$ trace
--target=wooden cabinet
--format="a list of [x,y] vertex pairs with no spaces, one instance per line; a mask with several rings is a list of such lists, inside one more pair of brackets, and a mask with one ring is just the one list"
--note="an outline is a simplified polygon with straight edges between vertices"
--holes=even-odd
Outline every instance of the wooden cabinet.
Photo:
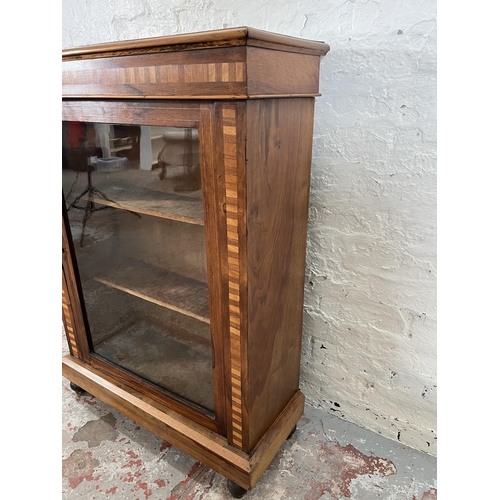
[[98,45],[63,51],[63,103],[63,318],[71,355],[63,357],[63,373],[76,389],[84,389],[247,490],[253,486],[293,429],[303,412],[304,398],[299,389],[304,276],[314,105],[318,91],[320,57],[330,49],[326,44],[243,28]]

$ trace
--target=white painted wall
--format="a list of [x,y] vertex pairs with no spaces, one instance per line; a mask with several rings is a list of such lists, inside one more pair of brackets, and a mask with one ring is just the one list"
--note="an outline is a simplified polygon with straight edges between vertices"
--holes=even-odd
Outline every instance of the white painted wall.
[[332,50],[322,59],[320,90],[324,96],[317,98],[313,158],[305,301],[304,337],[301,387],[308,403],[417,449],[436,455],[436,14],[435,0],[305,0],[301,1],[233,0],[64,0],[63,5],[63,48],[96,43],[240,26],[247,26],[327,42]]

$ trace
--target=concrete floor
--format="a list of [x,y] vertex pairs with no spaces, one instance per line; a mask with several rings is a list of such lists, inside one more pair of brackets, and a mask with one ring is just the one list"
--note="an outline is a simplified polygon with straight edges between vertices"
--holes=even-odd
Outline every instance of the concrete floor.
[[[69,500],[85,499],[142,500],[211,500],[232,498],[227,490],[224,478],[88,394],[80,396],[70,389],[68,380],[62,379],[62,498]],[[254,488],[245,495],[246,500],[276,500],[280,499],[321,500],[350,498],[358,500],[437,500],[436,459],[306,405],[305,413],[299,422],[297,432],[286,442]],[[63,352],[68,352],[63,339]]]

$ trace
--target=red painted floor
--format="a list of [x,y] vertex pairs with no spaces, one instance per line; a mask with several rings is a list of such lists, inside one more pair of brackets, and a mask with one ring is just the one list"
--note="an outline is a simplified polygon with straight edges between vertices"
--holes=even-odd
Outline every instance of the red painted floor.
[[[88,394],[78,395],[70,389],[68,380],[63,379],[62,404],[62,498],[69,500],[84,499],[147,500],[210,500],[231,498],[224,478]],[[437,500],[436,471],[436,459],[370,432],[322,411],[306,406],[305,414],[299,422],[297,432],[287,441],[261,478],[257,486],[245,495],[245,499],[341,500],[350,498],[358,500]]]

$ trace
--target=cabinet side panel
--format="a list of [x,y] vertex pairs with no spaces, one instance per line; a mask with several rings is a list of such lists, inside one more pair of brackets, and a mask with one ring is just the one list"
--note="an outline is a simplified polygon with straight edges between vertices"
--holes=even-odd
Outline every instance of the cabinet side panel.
[[248,315],[249,445],[252,449],[296,392],[299,385],[305,264],[314,106],[314,98],[296,98],[292,99],[270,99],[249,101],[247,107],[247,207]]
[[254,47],[247,47],[247,56],[248,93],[249,97],[263,96],[318,95],[319,89],[319,68],[320,60],[318,56],[277,51]]

